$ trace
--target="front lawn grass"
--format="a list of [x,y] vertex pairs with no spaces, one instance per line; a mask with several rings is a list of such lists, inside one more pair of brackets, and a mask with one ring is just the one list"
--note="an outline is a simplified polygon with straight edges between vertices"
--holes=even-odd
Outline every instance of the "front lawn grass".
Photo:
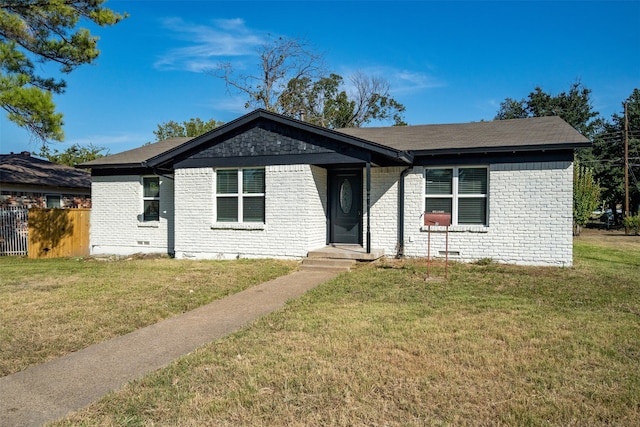
[[213,261],[186,261],[167,258],[134,257],[128,258],[99,260],[92,258],[34,260],[14,257],[0,257],[0,377],[42,362],[157,322],[165,318],[190,310],[251,286],[287,273],[295,268],[296,263],[267,260]]
[[56,425],[137,425],[296,426],[319,425],[353,426],[494,425],[640,425],[640,245],[622,250],[576,240],[574,268],[517,267],[487,263],[480,265],[452,264],[449,269],[449,280],[427,280],[424,260],[386,261],[360,267],[320,286],[276,312],[260,319],[244,330],[214,342],[70,416]]

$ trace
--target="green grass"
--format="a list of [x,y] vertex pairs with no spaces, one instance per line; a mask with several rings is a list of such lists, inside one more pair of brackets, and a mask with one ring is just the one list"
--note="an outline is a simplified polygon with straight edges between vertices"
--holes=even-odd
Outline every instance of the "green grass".
[[217,261],[182,261],[166,258],[144,259],[135,258],[105,261],[98,261],[92,258],[36,260],[12,257],[0,257],[0,377],[36,364],[157,322],[162,319],[190,310],[222,297],[286,273],[295,268],[295,263],[263,260]]
[[640,246],[618,250],[576,241],[574,268],[542,268],[507,266],[496,264],[449,266],[450,280],[426,280],[425,261],[388,261],[361,267],[322,285],[242,331],[205,346],[160,371],[152,373],[55,425],[294,425],[390,425],[640,425]]

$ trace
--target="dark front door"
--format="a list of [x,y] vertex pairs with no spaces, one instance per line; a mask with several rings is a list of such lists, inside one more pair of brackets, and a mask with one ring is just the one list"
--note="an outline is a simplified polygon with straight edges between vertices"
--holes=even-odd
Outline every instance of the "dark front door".
[[330,211],[329,238],[331,243],[354,244],[362,244],[362,170],[337,170],[329,172],[329,189]]

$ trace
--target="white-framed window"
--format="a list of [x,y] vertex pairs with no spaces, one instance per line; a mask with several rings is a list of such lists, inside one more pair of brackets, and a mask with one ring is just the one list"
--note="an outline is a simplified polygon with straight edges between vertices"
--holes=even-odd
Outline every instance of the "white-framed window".
[[45,197],[45,204],[46,208],[62,208],[62,199],[61,195],[53,195],[47,194]]
[[159,177],[155,176],[150,176],[146,177],[142,177],[143,195],[143,213],[142,217],[144,222],[153,221],[159,221],[160,217],[160,186]]
[[474,166],[472,167],[442,167],[425,169],[425,207],[424,212],[442,212],[451,214],[452,225],[488,225],[487,219],[488,203],[488,168],[483,166]]
[[243,223],[265,223],[265,168],[240,168],[238,169],[216,169],[216,222]]

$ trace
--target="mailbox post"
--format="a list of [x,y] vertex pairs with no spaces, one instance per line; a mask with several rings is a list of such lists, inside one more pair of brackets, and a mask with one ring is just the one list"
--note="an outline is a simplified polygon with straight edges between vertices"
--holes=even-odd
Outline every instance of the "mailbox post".
[[428,227],[428,245],[427,278],[429,278],[430,272],[430,264],[431,260],[430,251],[430,242],[431,226],[442,226],[446,227],[445,234],[445,239],[446,243],[445,250],[445,279],[447,278],[448,262],[448,237],[449,227],[451,224],[451,214],[442,212],[424,212],[424,225]]

